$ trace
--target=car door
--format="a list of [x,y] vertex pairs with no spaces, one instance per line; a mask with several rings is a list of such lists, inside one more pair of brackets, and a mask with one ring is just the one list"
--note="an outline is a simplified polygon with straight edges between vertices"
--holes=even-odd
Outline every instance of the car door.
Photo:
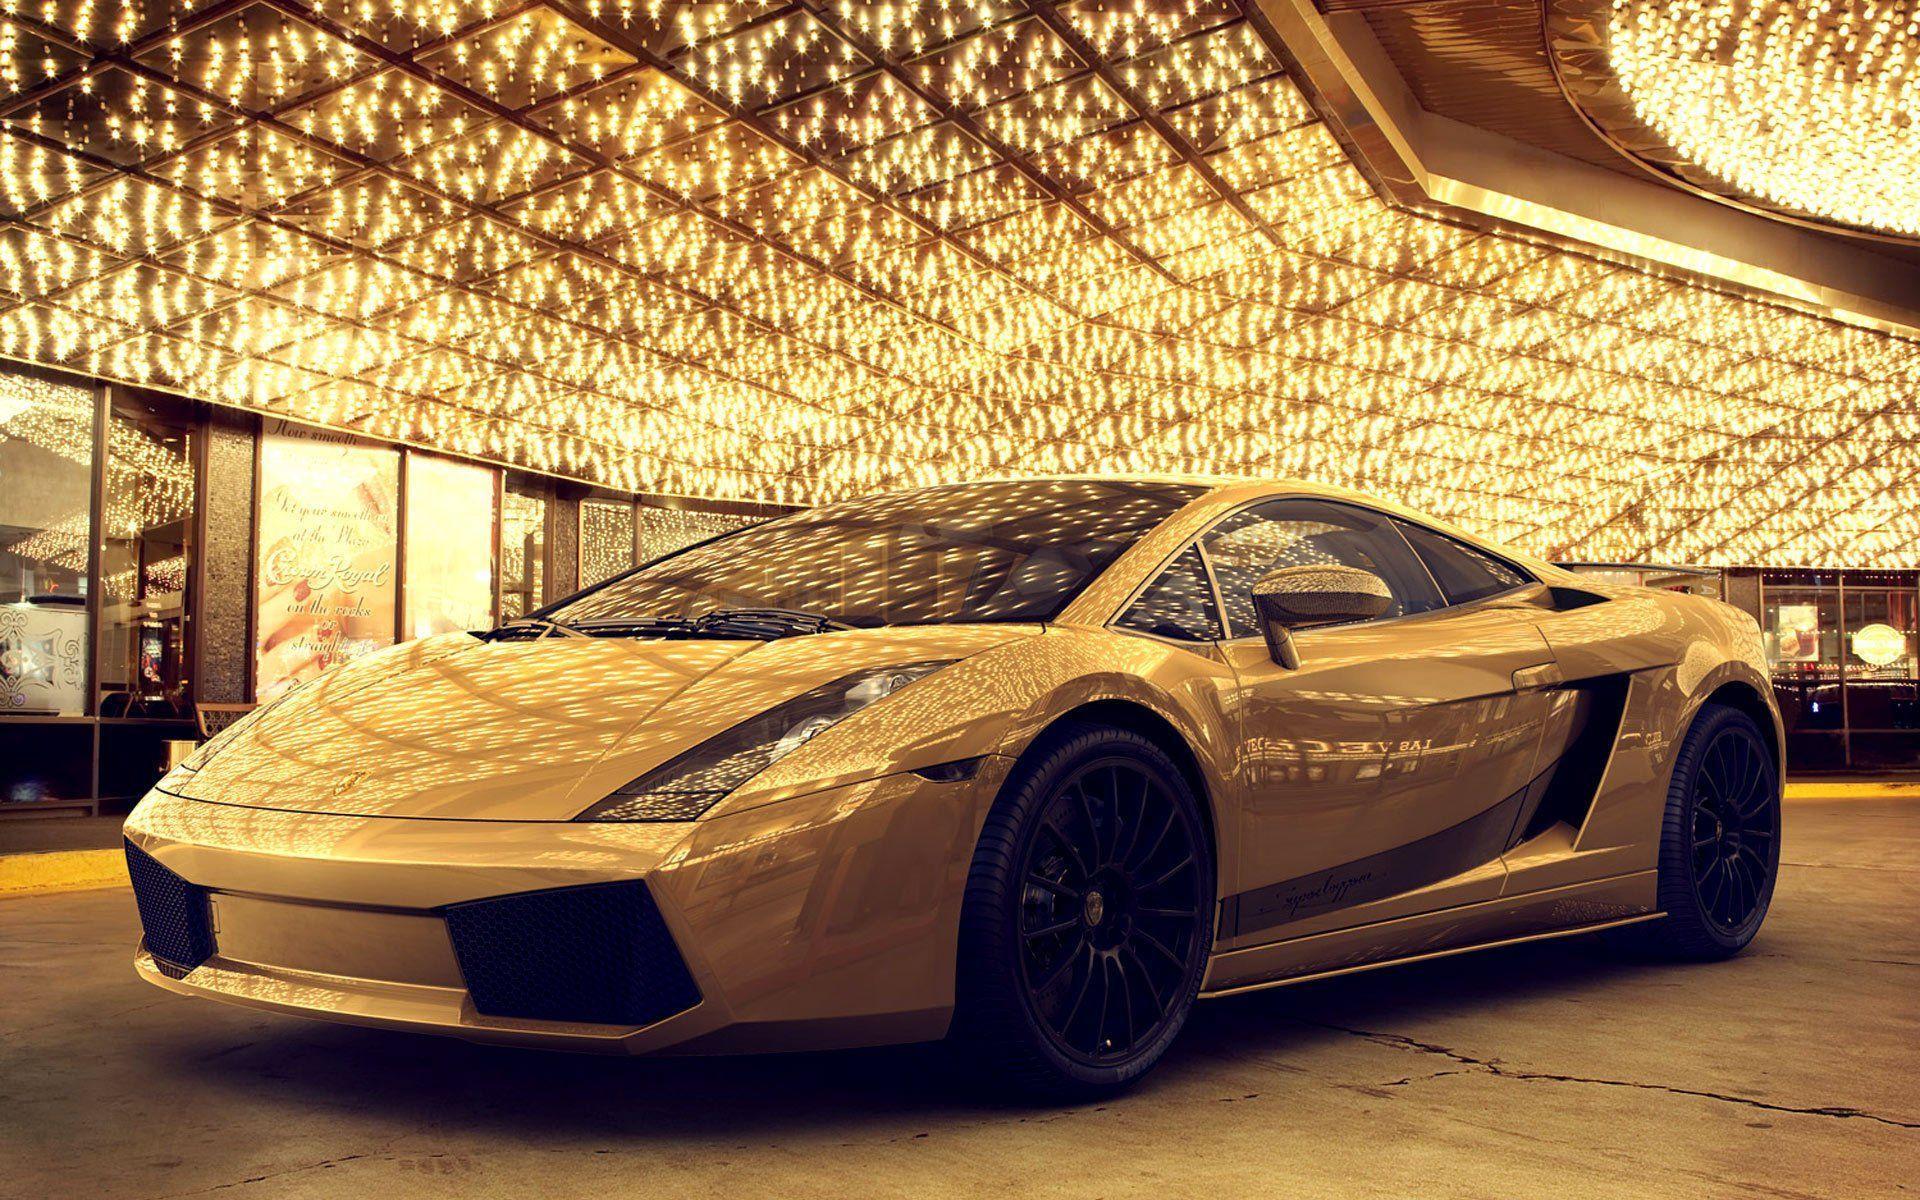
[[[1233,513],[1200,539],[1218,585],[1229,637],[1222,645],[1237,681],[1229,706],[1241,739],[1238,863],[1220,918],[1227,945],[1243,946],[1499,896],[1505,877],[1501,859],[1533,771],[1549,706],[1553,653],[1533,621],[1494,594],[1452,604],[1390,518],[1359,506],[1316,499],[1279,499]],[[1325,563],[1362,567],[1385,580],[1395,599],[1377,621],[1297,631],[1300,667],[1288,670],[1273,662],[1259,633],[1251,593],[1255,580],[1276,567]]]

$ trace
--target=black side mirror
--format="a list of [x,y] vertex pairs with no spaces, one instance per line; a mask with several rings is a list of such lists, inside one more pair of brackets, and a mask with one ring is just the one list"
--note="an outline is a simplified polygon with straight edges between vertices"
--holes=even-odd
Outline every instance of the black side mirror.
[[1277,568],[1256,581],[1252,593],[1270,653],[1275,662],[1286,669],[1297,669],[1300,663],[1291,630],[1374,619],[1385,613],[1394,599],[1385,581],[1365,570],[1341,565],[1308,565]]

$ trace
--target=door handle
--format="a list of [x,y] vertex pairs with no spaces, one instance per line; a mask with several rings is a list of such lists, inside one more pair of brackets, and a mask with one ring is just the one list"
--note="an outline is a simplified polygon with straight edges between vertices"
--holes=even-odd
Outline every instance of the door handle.
[[1532,688],[1550,687],[1565,682],[1565,677],[1558,663],[1547,663],[1518,669],[1512,673],[1512,682],[1515,690],[1524,690]]

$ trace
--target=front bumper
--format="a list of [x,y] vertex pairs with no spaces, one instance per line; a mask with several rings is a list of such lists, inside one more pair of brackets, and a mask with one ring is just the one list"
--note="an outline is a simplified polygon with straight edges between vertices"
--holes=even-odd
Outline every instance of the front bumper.
[[[291,1014],[494,1041],[627,1053],[820,1049],[941,1037],[951,1016],[960,903],[979,828],[1010,762],[989,756],[971,780],[941,783],[902,773],[698,822],[674,824],[464,821],[294,813],[149,794],[126,823],[128,842],[204,896],[212,953],[184,972],[142,943],[135,964],[141,976],[168,990]],[[640,880],[695,986],[691,1005],[642,1025],[502,1016],[477,1003],[448,930],[448,909],[503,897]]]

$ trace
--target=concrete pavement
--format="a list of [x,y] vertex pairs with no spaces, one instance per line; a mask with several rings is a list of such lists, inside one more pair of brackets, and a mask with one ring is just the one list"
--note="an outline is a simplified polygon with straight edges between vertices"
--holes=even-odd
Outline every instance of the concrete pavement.
[[1589,941],[1545,943],[1207,1003],[1147,1083],[1108,1104],[1014,1109],[967,1095],[928,1048],[726,1060],[612,1060],[508,1050],[281,1018],[167,995],[136,980],[129,962],[138,923],[124,888],[0,900],[0,1197],[492,1197],[1243,1196],[1872,1197],[1920,1192],[1920,802],[1848,799],[1788,805],[1785,869],[1770,921],[1748,954],[1720,965],[1676,967],[1623,960]]

